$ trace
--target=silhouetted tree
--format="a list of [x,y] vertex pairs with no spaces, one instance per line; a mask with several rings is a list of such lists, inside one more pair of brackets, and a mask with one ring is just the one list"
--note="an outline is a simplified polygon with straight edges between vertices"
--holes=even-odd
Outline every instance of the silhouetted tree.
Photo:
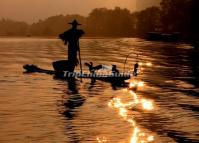
[[85,17],[78,15],[67,15],[65,16],[61,15],[57,15],[59,16],[54,16],[50,17],[45,20],[39,20],[39,22],[35,23],[34,23],[30,26],[30,30],[29,31],[30,35],[39,36],[56,36],[63,32],[64,31],[68,28],[69,28],[68,22],[73,20],[74,18],[81,22],[82,22],[83,26],[85,23]]
[[192,8],[191,13],[191,24],[189,25],[191,30],[191,34],[192,42],[195,47],[195,48],[199,49],[199,0],[192,0],[191,7]]
[[160,17],[160,9],[157,7],[153,6],[153,7],[148,8],[139,12],[135,13],[137,19],[136,24],[136,35],[140,36],[144,36],[147,32],[156,31],[160,31],[161,27],[159,26],[161,26]]
[[132,35],[133,29],[130,11],[126,9],[122,9],[118,7],[117,6],[114,10],[110,10],[105,8],[99,8],[95,9],[90,13],[88,18],[87,19],[86,30],[89,36],[130,36]]
[[199,1],[197,0],[162,0],[161,5],[161,14],[162,30],[165,32],[179,32],[183,34],[184,40],[187,40],[192,42],[193,43],[198,43],[199,39],[199,29],[198,25],[199,25],[198,19],[199,15]]
[[163,31],[168,32],[180,32],[187,33],[190,31],[189,28],[190,22],[189,24],[191,17],[190,13],[191,7],[190,8],[191,0],[162,0],[161,5],[162,13],[161,18],[162,16],[161,22],[162,20],[163,30]]
[[28,28],[28,24],[27,24],[24,22],[18,22],[8,19],[1,19],[0,22],[0,35],[3,36],[23,36],[27,34]]

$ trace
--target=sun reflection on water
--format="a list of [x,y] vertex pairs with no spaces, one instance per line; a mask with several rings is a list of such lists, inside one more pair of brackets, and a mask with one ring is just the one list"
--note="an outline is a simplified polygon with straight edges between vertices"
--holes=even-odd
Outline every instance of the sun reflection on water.
[[145,69],[145,68],[150,67],[152,67],[154,65],[150,62],[145,62],[147,63],[140,62],[138,63],[139,67],[138,73],[143,73]]
[[98,143],[102,143],[107,142],[107,139],[105,137],[99,138],[101,137],[97,137],[96,139]]
[[139,81],[133,80],[134,81],[130,81],[129,85],[129,89],[135,89],[140,87],[141,88],[145,86],[144,82],[143,81]]
[[141,100],[141,101],[143,109],[148,110],[153,110],[154,106],[153,108],[153,103],[151,101],[144,99]]
[[[124,103],[124,102],[121,101],[121,98],[117,97],[109,101],[108,106],[111,108],[117,109],[118,111],[119,116],[123,118],[126,121],[133,127],[133,131],[131,136],[130,143],[150,143],[154,141],[154,136],[152,135],[148,135],[140,130],[140,129],[136,123],[135,119],[131,116],[130,118],[129,113],[130,109],[131,109],[138,106],[141,107],[141,110],[148,111],[152,111],[154,108],[153,102],[147,99],[143,99],[139,97],[138,96],[134,91],[130,90],[124,90],[126,93],[126,91],[129,92],[129,93],[133,99],[129,102]],[[136,81],[132,81],[129,85],[129,89],[131,89],[135,87],[144,87],[144,82],[140,81],[141,82]]]
[[151,67],[152,65],[153,64],[149,62],[145,64],[147,65],[145,66]]
[[152,66],[152,63],[150,62],[145,63],[141,62],[137,63],[141,66],[145,66],[150,67]]

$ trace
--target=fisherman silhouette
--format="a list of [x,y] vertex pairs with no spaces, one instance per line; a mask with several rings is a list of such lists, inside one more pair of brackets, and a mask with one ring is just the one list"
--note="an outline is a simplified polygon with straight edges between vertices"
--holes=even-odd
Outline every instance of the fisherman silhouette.
[[75,19],[73,22],[67,24],[71,24],[72,26],[72,28],[59,35],[59,37],[62,41],[63,40],[65,45],[68,45],[68,60],[65,60],[53,62],[53,66],[56,72],[59,73],[65,71],[74,72],[75,66],[77,66],[79,62],[78,63],[77,52],[80,52],[79,41],[79,40],[82,36],[84,33],[84,31],[80,29],[77,29],[77,26],[80,25]]

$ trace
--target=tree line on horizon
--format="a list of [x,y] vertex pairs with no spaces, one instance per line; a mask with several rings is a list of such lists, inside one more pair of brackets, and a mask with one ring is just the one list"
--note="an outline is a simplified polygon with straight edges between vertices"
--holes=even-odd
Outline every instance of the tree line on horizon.
[[1,18],[0,23],[0,36],[57,36],[71,26],[68,23],[72,21],[73,19],[77,19],[82,25],[80,28],[84,29],[86,36],[103,37],[109,36],[110,37],[129,37],[142,36],[145,32],[150,31],[155,31],[159,21],[160,11],[158,7],[151,7],[139,12],[132,13],[127,9],[123,9],[116,7],[115,9],[97,8],[90,13],[88,17],[86,17],[79,15],[62,15],[52,16],[44,20],[40,20],[37,22],[32,24],[28,24],[25,22],[20,22],[8,19]]
[[199,24],[198,20],[199,8],[199,0],[162,0],[159,6],[153,6],[137,12],[131,12],[127,9],[124,9],[117,7],[115,9],[97,8],[95,9],[86,17],[79,15],[62,15],[52,16],[44,20],[40,20],[37,22],[32,24],[28,24],[24,22],[19,22],[7,19],[0,19],[0,36],[57,36],[68,28],[69,28],[68,22],[72,21],[75,17],[82,25],[81,28],[85,30],[87,36],[103,37],[107,36],[116,37],[144,37],[147,32],[155,32],[170,33],[177,32],[181,33],[183,38],[187,40],[198,40],[199,34]]

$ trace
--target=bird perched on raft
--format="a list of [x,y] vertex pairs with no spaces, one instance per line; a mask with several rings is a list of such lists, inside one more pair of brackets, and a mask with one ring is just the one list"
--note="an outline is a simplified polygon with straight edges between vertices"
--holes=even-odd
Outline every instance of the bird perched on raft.
[[91,62],[89,63],[85,63],[85,64],[89,69],[90,73],[94,74],[96,70],[98,70],[102,69],[103,66],[101,65],[93,66],[93,63]]
[[116,65],[112,65],[112,74],[116,75],[120,73],[119,70],[118,70]]

